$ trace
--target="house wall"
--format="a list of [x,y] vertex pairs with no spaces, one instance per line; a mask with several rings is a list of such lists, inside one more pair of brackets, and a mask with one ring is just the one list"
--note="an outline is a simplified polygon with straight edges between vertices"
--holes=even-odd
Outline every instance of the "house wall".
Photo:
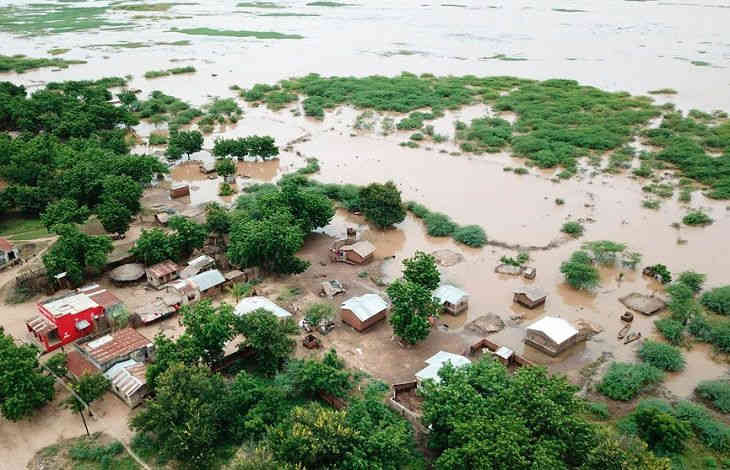
[[341,313],[341,317],[342,321],[348,324],[358,331],[362,332],[367,329],[386,318],[387,309],[382,311],[370,318],[364,322],[359,319],[351,310],[342,308]]
[[123,401],[131,408],[134,408],[143,402],[144,398],[149,392],[147,385],[146,384],[141,387],[134,393],[130,396],[125,395],[124,393],[115,386],[112,386],[112,391]]
[[453,314],[458,314],[464,311],[468,308],[468,301],[463,301],[456,304],[452,304],[446,301],[443,305],[443,309],[447,312]]
[[[38,307],[40,313],[52,323],[56,325],[60,342],[49,347],[47,341],[43,341],[46,351],[52,351],[63,345],[67,344],[89,335],[95,331],[96,319],[104,316],[104,308],[101,306],[90,308],[75,314],[66,314],[56,319],[44,306],[40,305]],[[85,320],[89,322],[90,326],[80,331],[75,328],[76,323],[81,320]]]
[[554,342],[541,332],[528,330],[525,342],[528,344],[545,353],[552,356],[556,356],[577,343],[578,336],[575,335],[562,343],[559,344]]
[[373,256],[372,254],[366,257],[362,257],[354,251],[350,250],[346,252],[346,258],[350,261],[357,264],[363,264],[372,260]]
[[524,294],[515,294],[513,300],[518,303],[522,305],[531,309],[543,304],[547,299],[543,298],[537,301],[533,302]]

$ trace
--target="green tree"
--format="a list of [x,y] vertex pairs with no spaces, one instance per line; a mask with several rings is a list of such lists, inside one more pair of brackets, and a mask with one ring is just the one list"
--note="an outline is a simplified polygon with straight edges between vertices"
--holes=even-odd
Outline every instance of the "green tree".
[[435,290],[440,285],[440,274],[437,267],[435,258],[433,256],[417,250],[413,257],[409,258],[403,260],[404,268],[403,275],[405,279],[414,283],[418,284],[431,291]]
[[680,453],[685,449],[686,442],[692,434],[691,428],[672,414],[660,410],[654,407],[638,407],[631,416],[636,425],[638,436],[648,444],[648,447],[660,455],[664,455],[672,453]]
[[128,208],[116,200],[112,199],[107,199],[96,208],[97,215],[102,225],[107,232],[114,233],[123,234],[127,232],[132,221],[132,214]]
[[707,275],[694,272],[690,270],[690,271],[681,272],[677,279],[677,282],[684,285],[690,289],[696,294],[701,291],[703,285]]
[[228,257],[232,263],[244,267],[259,266],[269,272],[275,273],[290,274],[303,272],[309,267],[309,263],[296,257],[295,253],[302,248],[304,241],[304,234],[299,226],[295,224],[291,215],[284,211],[280,211],[262,220],[257,220],[246,217],[239,218],[234,224],[231,231],[231,239],[228,251]]
[[314,399],[318,398],[320,393],[325,393],[337,397],[344,398],[351,389],[353,385],[350,380],[350,374],[344,369],[334,350],[330,350],[322,361],[308,359],[302,360],[292,360],[288,364],[284,375],[293,389],[305,396]]
[[246,340],[238,347],[249,348],[255,353],[257,367],[267,374],[273,374],[279,370],[295,349],[296,342],[290,337],[298,332],[296,325],[290,318],[281,320],[270,312],[263,309],[259,309],[236,318],[236,331],[244,336]]
[[16,345],[12,336],[6,334],[0,326],[0,411],[3,417],[11,421],[17,421],[30,416],[38,409],[42,407],[53,399],[55,392],[54,385],[55,379],[42,372],[37,358],[38,352],[36,348],[25,344],[20,346]]
[[101,197],[102,203],[107,203],[114,202],[123,206],[133,215],[140,211],[140,201],[143,190],[140,184],[130,177],[125,175],[112,175],[104,178],[102,185],[102,195]]
[[323,227],[329,224],[334,215],[334,208],[331,200],[325,196],[312,191],[306,192],[293,183],[283,183],[280,194],[281,203],[293,216],[299,224],[306,235],[316,228]]
[[184,153],[189,160],[191,154],[201,150],[203,142],[203,138],[201,133],[197,131],[179,131],[170,135],[167,152],[168,156],[174,159],[179,159]]
[[171,258],[175,258],[171,241],[167,234],[160,229],[155,228],[150,230],[143,230],[140,236],[133,247],[130,251],[137,259],[147,266],[153,265]]
[[592,470],[596,469],[609,470],[672,470],[670,459],[655,456],[648,448],[646,444],[635,436],[614,436],[606,433],[600,437],[596,446],[590,452],[586,461],[580,470]]
[[72,395],[63,403],[70,409],[78,413],[82,419],[87,435],[90,435],[83,412],[86,407],[99,398],[110,388],[110,382],[103,374],[97,373],[95,374],[86,374],[80,377],[77,382],[72,385],[75,395]]
[[55,354],[48,359],[45,364],[48,369],[54,374],[59,377],[64,377],[67,373],[67,357],[65,353],[61,352]]
[[155,360],[147,365],[146,378],[149,388],[154,391],[158,383],[157,379],[169,369],[173,364],[180,363],[190,367],[199,364],[203,355],[199,342],[194,340],[190,334],[184,333],[176,340],[166,337],[163,333],[159,333],[154,337],[155,355]]
[[231,466],[231,470],[303,470],[303,467],[278,460],[266,449],[262,447],[258,447],[250,453],[244,456],[240,455],[235,458]]
[[580,416],[582,407],[575,394],[576,388],[563,377],[550,375],[545,368],[526,367],[518,369],[514,374],[508,374],[504,366],[489,357],[467,366],[456,369],[448,365],[440,370],[441,382],[426,381],[421,388],[423,399],[423,424],[430,428],[429,445],[436,452],[435,469],[463,469],[486,468],[498,470],[523,470],[549,468],[576,469],[588,461],[588,456],[599,441],[596,427]]
[[216,162],[216,171],[220,176],[224,177],[229,176],[235,174],[236,170],[236,166],[234,162],[229,158],[219,158]]
[[598,271],[593,265],[590,257],[585,251],[576,251],[571,256],[569,260],[562,263],[560,267],[560,271],[565,277],[566,282],[573,287],[577,289],[591,289],[595,287],[599,284],[600,278]]
[[433,299],[430,291],[421,285],[404,279],[399,279],[388,286],[387,292],[392,302],[392,311],[389,319],[395,334],[408,343],[414,344],[423,340],[429,335],[431,328],[429,318],[438,315],[440,309],[438,303]]
[[153,441],[161,457],[176,461],[181,467],[201,469],[208,468],[212,465],[211,449],[215,447],[224,430],[226,389],[222,378],[218,374],[213,374],[205,367],[196,366],[190,367],[177,362],[157,378],[156,397],[139,413],[131,419],[131,427]]
[[232,219],[230,212],[219,204],[214,202],[208,204],[206,207],[206,226],[208,231],[214,233],[221,235],[223,235],[229,232],[231,227]]
[[207,231],[205,225],[198,224],[187,218],[182,216],[174,216],[169,219],[168,225],[174,230],[170,237],[170,242],[173,249],[173,252],[177,254],[178,259],[183,258],[191,254],[195,249],[202,248],[207,238]]
[[60,236],[43,257],[43,262],[49,277],[53,282],[55,274],[66,272],[66,278],[75,285],[82,282],[88,272],[100,272],[107,262],[107,256],[113,249],[111,241],[107,236],[92,236],[82,233],[75,226],[68,224],[57,224],[55,230]]
[[254,135],[246,138],[249,151],[249,155],[260,157],[264,160],[269,160],[279,155],[279,150],[273,138],[269,136],[258,136]]
[[670,312],[673,320],[686,324],[689,319],[700,311],[699,306],[694,297],[694,293],[692,288],[686,284],[678,280],[666,287],[665,290],[669,296],[669,300],[667,303],[667,308]]
[[373,183],[361,189],[359,196],[360,206],[365,217],[379,228],[384,228],[389,227],[404,220],[406,215],[405,209],[401,200],[401,193],[391,181],[384,184]]
[[228,286],[227,290],[233,297],[235,302],[238,303],[240,299],[248,295],[248,294],[252,289],[252,285],[248,283],[236,283]]
[[234,337],[234,318],[233,309],[230,305],[223,303],[217,308],[213,306],[210,300],[204,300],[191,305],[186,305],[181,309],[182,321],[186,329],[185,333],[191,336],[205,363],[211,367],[223,358],[225,344]]
[[84,223],[87,219],[90,213],[86,206],[79,206],[75,200],[67,198],[62,198],[48,205],[44,211],[40,214],[41,220],[46,229],[50,231],[55,225],[60,224]]

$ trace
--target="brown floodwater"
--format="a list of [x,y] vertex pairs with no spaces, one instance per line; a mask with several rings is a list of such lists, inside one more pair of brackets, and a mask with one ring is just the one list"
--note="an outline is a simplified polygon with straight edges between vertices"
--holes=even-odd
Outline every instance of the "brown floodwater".
[[[655,97],[658,102],[670,101],[685,109],[730,109],[730,92],[726,70],[730,56],[726,28],[730,20],[730,9],[722,0],[690,0],[685,2],[567,1],[558,6],[577,12],[555,11],[549,3],[527,0],[485,2],[461,0],[462,8],[405,0],[397,2],[374,0],[343,8],[306,7],[305,0],[288,1],[289,12],[319,13],[318,17],[266,17],[236,9],[234,0],[217,1],[203,0],[194,5],[176,5],[165,16],[187,15],[195,18],[138,22],[131,30],[80,32],[20,38],[1,33],[5,54],[25,54],[36,57],[52,47],[71,48],[64,58],[88,61],[59,71],[44,69],[0,76],[34,88],[51,81],[132,74],[130,86],[146,93],[158,89],[201,107],[215,96],[232,97],[231,84],[245,87],[314,72],[326,75],[398,74],[405,69],[414,73],[508,75],[541,79],[556,77],[569,78],[610,90],[625,90],[638,95],[663,87],[675,88],[679,94]],[[512,304],[512,291],[527,281],[493,272],[502,255],[514,256],[516,251],[493,246],[473,250],[445,238],[428,237],[421,222],[411,216],[391,231],[370,230],[361,218],[339,212],[325,233],[343,234],[347,226],[355,225],[376,245],[378,258],[393,257],[382,265],[385,279],[398,278],[402,260],[418,250],[430,252],[447,249],[462,255],[464,261],[441,269],[443,279],[469,291],[472,304],[463,319],[444,319],[458,335],[463,324],[487,313],[499,314],[508,326],[493,339],[557,371],[571,373],[609,351],[619,360],[635,360],[638,343],[624,345],[616,340],[623,308],[617,298],[632,292],[661,294],[661,287],[633,272],[602,269],[602,285],[594,292],[579,292],[565,285],[558,266],[585,241],[605,239],[622,242],[643,255],[642,265],[664,263],[675,273],[690,269],[707,274],[708,288],[729,283],[730,258],[727,254],[730,225],[729,202],[709,200],[696,191],[689,205],[677,201],[677,193],[657,210],[641,208],[643,182],[624,175],[605,175],[586,165],[573,180],[553,182],[554,171],[532,170],[525,176],[503,170],[525,164],[505,153],[480,156],[450,155],[457,150],[453,143],[423,144],[417,150],[399,147],[411,132],[382,135],[382,116],[376,116],[373,131],[352,128],[360,112],[347,106],[328,113],[321,123],[286,109],[277,112],[241,104],[245,113],[240,121],[206,136],[204,148],[211,149],[215,138],[254,135],[273,135],[283,152],[276,161],[238,163],[236,186],[276,180],[281,174],[305,165],[305,157],[318,157],[322,168],[316,178],[324,182],[365,184],[393,179],[405,197],[447,214],[459,223],[484,226],[490,240],[525,247],[557,246],[550,250],[532,249],[530,264],[539,272],[532,283],[549,292],[546,306],[530,311]],[[583,318],[602,328],[603,332],[553,360],[523,345],[525,325],[547,313],[575,321]],[[708,347],[697,345],[687,353],[687,371],[668,377],[666,387],[678,396],[687,396],[697,381],[726,375],[727,363],[713,361]],[[172,168],[170,179],[190,183],[192,206],[210,201],[231,202],[235,197],[219,198],[220,178],[208,179],[195,165],[182,163]],[[249,38],[192,36],[167,31],[171,28],[202,27],[272,31],[306,36],[300,40],[258,40]],[[433,123],[437,132],[452,137],[455,119],[467,121],[491,112],[486,106],[470,106],[447,114]],[[691,208],[703,208],[716,222],[705,228],[671,227]],[[196,74],[147,80],[142,75],[180,61],[196,66]],[[99,43],[176,41],[191,40],[192,46],[160,46],[134,49],[81,47]],[[586,220],[586,234],[575,241],[560,233],[560,226],[567,220]],[[633,329],[653,338],[653,319],[637,315]],[[158,127],[142,123],[136,130],[144,138]],[[485,59],[499,54],[524,60]],[[287,143],[303,137],[290,151],[282,150]],[[692,65],[700,59],[710,66]]]

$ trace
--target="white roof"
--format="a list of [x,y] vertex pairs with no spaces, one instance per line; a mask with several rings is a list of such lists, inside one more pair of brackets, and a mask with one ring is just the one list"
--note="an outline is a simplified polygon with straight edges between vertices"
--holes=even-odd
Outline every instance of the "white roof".
[[188,279],[190,281],[196,285],[201,292],[204,292],[211,288],[219,285],[224,283],[225,279],[223,275],[220,271],[216,270],[210,270],[198,274]]
[[264,309],[270,312],[280,318],[287,318],[292,316],[291,313],[280,307],[266,297],[258,296],[243,298],[236,306],[234,312],[238,316],[242,316],[258,309]]
[[341,250],[352,250],[360,256],[364,258],[374,253],[376,249],[374,245],[368,241],[364,240],[355,243],[351,245],[343,246]]
[[341,306],[343,309],[347,309],[351,311],[357,316],[360,321],[365,321],[384,310],[388,308],[388,304],[379,296],[373,293],[351,298],[342,303]]
[[495,353],[498,357],[505,359],[509,359],[513,354],[512,350],[504,346],[500,346]]
[[200,150],[200,151],[192,153],[190,156],[190,160],[209,160],[213,158],[211,153],[209,151],[205,150]]
[[463,300],[468,298],[468,294],[464,291],[452,285],[441,285],[434,291],[433,295],[442,305],[447,302],[454,305],[459,303]]
[[129,369],[136,366],[141,366],[144,364],[131,359],[116,364],[104,373],[104,376],[118,389],[127,396],[131,396],[133,394],[146,383],[146,380],[142,380],[141,378],[130,373]]
[[208,264],[210,263],[214,263],[214,259],[207,255],[202,255],[193,259],[188,262],[188,265],[191,266],[195,265],[195,266]]
[[578,330],[567,321],[561,318],[546,316],[529,326],[528,326],[527,330],[540,331],[557,344],[561,344],[572,337],[578,334]]
[[534,286],[524,286],[514,291],[515,294],[523,294],[527,296],[530,301],[535,301],[547,296],[546,292],[539,288]]
[[434,380],[438,384],[441,378],[437,375],[440,370],[446,363],[450,363],[453,367],[458,368],[472,363],[469,359],[463,356],[443,351],[440,351],[425,361],[429,365],[415,374],[416,378],[420,381],[428,379]]
[[87,309],[96,307],[99,305],[87,295],[82,293],[69,296],[48,302],[43,304],[43,307],[55,317],[60,317],[67,314],[75,314],[83,311]]

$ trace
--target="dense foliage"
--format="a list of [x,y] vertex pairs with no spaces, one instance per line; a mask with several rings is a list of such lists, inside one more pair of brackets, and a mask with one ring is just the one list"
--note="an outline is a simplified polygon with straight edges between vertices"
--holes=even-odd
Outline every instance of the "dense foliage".
[[591,289],[595,287],[599,284],[600,278],[598,271],[593,265],[593,261],[586,251],[576,251],[571,256],[568,261],[563,262],[560,267],[560,271],[565,277],[566,282],[573,287],[577,289]]
[[394,333],[408,343],[414,344],[423,340],[429,335],[431,328],[430,318],[439,314],[440,306],[432,297],[432,291],[420,284],[404,279],[399,279],[389,285],[387,291],[392,303],[392,307],[389,321],[393,328]]
[[714,380],[700,382],[695,389],[695,394],[711,403],[714,408],[724,413],[730,413],[730,381],[722,379]]
[[401,193],[391,181],[384,184],[374,183],[364,187],[360,191],[359,198],[360,208],[367,219],[379,228],[384,228],[389,227],[404,220],[406,213],[401,200]]
[[269,160],[279,155],[279,148],[276,146],[273,138],[269,136],[258,136],[257,135],[233,139],[216,139],[213,150],[213,154],[218,157],[234,157],[241,160],[247,157],[257,157],[263,160]]
[[605,395],[615,400],[627,401],[630,400],[650,386],[662,381],[665,376],[661,370],[650,364],[639,363],[638,364],[615,362],[609,367],[597,389]]
[[16,421],[32,415],[36,410],[52,400],[55,394],[54,384],[55,380],[52,376],[43,373],[37,359],[38,350],[30,345],[16,345],[13,336],[7,335],[0,326],[0,411],[5,419]]
[[642,344],[638,352],[639,357],[644,361],[658,368],[666,371],[675,372],[683,370],[687,362],[679,349],[673,346],[663,343],[649,340],[645,340]]
[[66,277],[72,284],[77,285],[83,281],[88,273],[98,273],[106,264],[107,256],[112,250],[111,240],[105,236],[93,236],[80,232],[76,226],[69,224],[56,225],[54,229],[59,236],[57,240],[42,257],[48,278],[53,281],[55,275],[65,272]]
[[292,319],[280,319],[270,312],[260,309],[239,317],[236,321],[236,330],[245,337],[245,341],[238,347],[251,349],[255,355],[257,368],[266,374],[273,374],[283,366],[285,361],[295,349],[295,341],[290,337],[298,331]]
[[203,138],[201,133],[197,131],[178,131],[170,134],[167,152],[168,157],[172,159],[179,159],[184,153],[189,160],[190,155],[201,150],[203,143]]
[[232,339],[235,334],[233,308],[229,305],[224,303],[216,308],[212,304],[210,300],[204,300],[191,305],[186,305],[181,308],[182,322],[185,329],[185,334],[192,338],[194,346],[200,353],[203,362],[209,365],[214,365],[223,358],[225,345]]
[[713,312],[722,315],[730,315],[730,285],[714,288],[706,292],[700,297],[700,301],[703,306]]
[[407,280],[420,285],[427,289],[432,291],[438,287],[440,283],[440,274],[436,265],[436,261],[433,256],[417,250],[413,257],[409,258],[403,260],[404,269],[403,270],[403,277]]

